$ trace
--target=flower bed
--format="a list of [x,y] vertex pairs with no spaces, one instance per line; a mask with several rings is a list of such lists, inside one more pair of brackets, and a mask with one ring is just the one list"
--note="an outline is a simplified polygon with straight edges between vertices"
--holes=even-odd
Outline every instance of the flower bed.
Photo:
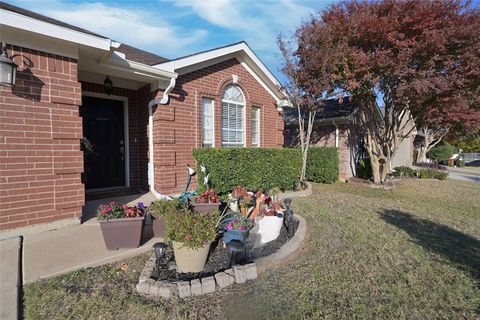
[[[187,296],[212,292],[217,286],[221,288],[234,283],[242,283],[248,279],[255,279],[257,272],[254,260],[273,254],[294,236],[299,223],[295,217],[291,205],[291,200],[285,199],[283,205],[279,200],[279,189],[267,190],[248,190],[238,185],[228,196],[228,200],[222,204],[215,190],[208,188],[198,196],[180,197],[174,200],[160,200],[152,204],[148,211],[165,222],[164,238],[172,244],[158,243],[154,246],[156,253],[147,263],[136,289],[144,295],[159,296],[166,298]],[[198,205],[210,205],[210,207],[198,211]]]
[[[161,297],[166,299],[177,298],[184,298],[196,295],[208,294],[224,288],[231,285],[244,283],[249,280],[253,280],[257,278],[258,273],[256,261],[268,259],[268,257],[273,256],[289,243],[294,242],[298,244],[303,240],[305,229],[303,229],[301,235],[294,234],[293,238],[289,236],[285,227],[282,227],[280,235],[277,239],[259,247],[253,248],[249,254],[247,259],[243,264],[235,265],[229,268],[229,261],[227,252],[219,238],[213,246],[209,258],[204,270],[198,273],[185,273],[177,272],[172,248],[168,248],[158,271],[156,268],[156,258],[155,253],[146,263],[137,285],[137,291],[141,294],[147,297],[154,298]],[[255,237],[251,237],[248,247],[255,246]],[[298,226],[299,220],[295,217],[296,225]]]

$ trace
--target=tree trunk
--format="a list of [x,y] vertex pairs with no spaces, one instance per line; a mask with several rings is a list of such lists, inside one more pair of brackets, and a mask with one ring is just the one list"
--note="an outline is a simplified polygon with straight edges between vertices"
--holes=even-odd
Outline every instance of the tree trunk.
[[418,163],[427,162],[427,148],[423,146],[416,150],[418,151],[417,155],[416,162],[418,165]]
[[373,179],[374,183],[378,184],[381,183],[380,164],[380,163],[377,157],[373,156],[371,156],[370,159],[372,171]]

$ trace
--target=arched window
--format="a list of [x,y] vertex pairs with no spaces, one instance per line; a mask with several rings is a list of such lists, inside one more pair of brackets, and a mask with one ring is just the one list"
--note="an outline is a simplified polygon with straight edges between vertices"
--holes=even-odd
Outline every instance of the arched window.
[[235,85],[229,85],[225,87],[222,97],[222,146],[245,146],[245,104],[245,99],[243,94],[239,87]]

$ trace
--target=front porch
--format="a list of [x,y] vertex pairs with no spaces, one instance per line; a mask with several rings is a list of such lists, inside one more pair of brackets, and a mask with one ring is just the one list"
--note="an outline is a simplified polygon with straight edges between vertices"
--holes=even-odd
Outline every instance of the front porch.
[[154,238],[151,224],[146,223],[140,246],[135,249],[120,249],[112,251],[106,249],[100,226],[95,216],[95,211],[99,204],[115,201],[123,204],[134,205],[141,201],[148,205],[155,199],[154,195],[149,193],[138,194],[87,201],[83,210],[84,223],[80,225],[68,226],[48,231],[33,232],[24,234],[23,249],[23,283],[27,284],[38,279],[47,278],[82,268],[100,265],[125,259],[151,250],[153,244],[163,240],[160,238]]

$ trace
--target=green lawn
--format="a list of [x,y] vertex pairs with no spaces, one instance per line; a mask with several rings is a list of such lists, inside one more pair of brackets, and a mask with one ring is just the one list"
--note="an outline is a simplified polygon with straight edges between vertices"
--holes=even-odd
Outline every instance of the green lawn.
[[200,319],[299,319],[303,318],[352,319],[471,319],[480,318],[480,185],[454,181],[418,181],[403,181],[393,190],[381,190],[353,184],[314,185],[314,195],[294,200],[295,210],[306,218],[309,230],[304,249],[283,264],[261,275],[255,282],[234,286],[227,290],[208,296],[170,302],[146,300],[134,294],[134,286],[147,255],[140,256],[125,262],[103,267],[84,270],[30,285],[25,287],[25,319],[183,319],[187,318]]

